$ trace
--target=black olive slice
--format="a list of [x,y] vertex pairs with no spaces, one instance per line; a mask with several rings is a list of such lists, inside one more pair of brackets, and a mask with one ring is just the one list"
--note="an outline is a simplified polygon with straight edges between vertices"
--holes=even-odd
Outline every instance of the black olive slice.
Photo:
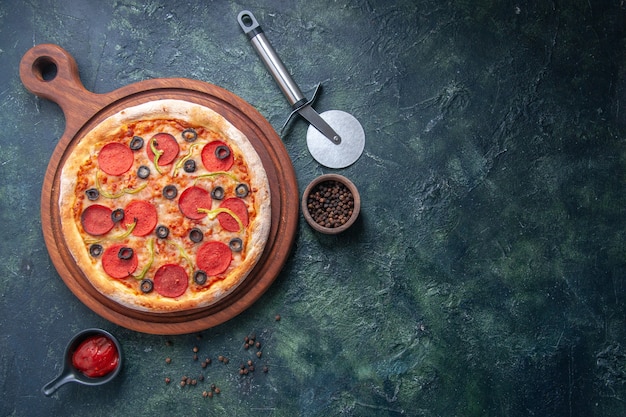
[[134,253],[133,249],[128,247],[122,247],[118,252],[118,258],[122,260],[128,260],[132,258]]
[[198,228],[193,228],[189,233],[189,237],[192,242],[197,243],[201,242],[203,239],[203,232]]
[[159,225],[156,229],[156,234],[158,238],[164,239],[168,237],[169,233],[169,229],[168,227],[163,225]]
[[95,188],[91,188],[85,191],[87,197],[90,201],[94,201],[98,199],[99,197],[99,191]]
[[102,254],[103,250],[103,247],[99,244],[92,244],[89,249],[89,252],[92,257],[98,257]]
[[166,199],[170,200],[174,199],[177,195],[177,190],[176,186],[170,184],[170,185],[165,186],[163,189],[163,195]]
[[242,198],[246,197],[248,194],[249,193],[249,189],[247,185],[245,184],[239,184],[235,189],[235,193],[237,197]]
[[219,186],[216,186],[211,192],[211,197],[214,199],[218,200],[222,200],[224,197],[225,193],[223,188]]
[[136,151],[136,150],[140,150],[144,145],[144,141],[142,137],[138,136],[134,136],[130,142],[129,146],[131,150]]
[[196,164],[195,160],[191,159],[184,161],[184,165],[183,168],[185,172],[191,173],[195,172],[196,168]]
[[243,244],[242,239],[238,238],[234,238],[230,240],[229,245],[230,249],[234,252],[241,252],[243,248]]
[[119,208],[112,211],[111,216],[112,221],[115,223],[116,223],[124,219],[124,210],[120,208]]
[[147,278],[146,278],[142,280],[140,284],[140,288],[143,293],[150,293],[153,289],[154,285],[152,280]]
[[207,279],[207,273],[202,270],[196,270],[193,277],[195,283],[199,285],[202,285],[206,283]]
[[222,160],[223,160],[229,157],[231,153],[229,148],[227,146],[221,145],[217,146],[214,152],[217,159]]
[[142,179],[144,179],[148,178],[150,174],[150,170],[148,166],[143,165],[139,167],[137,171],[137,176]]
[[196,140],[197,138],[197,133],[193,128],[189,128],[184,130],[181,134],[184,140],[188,142],[192,142]]

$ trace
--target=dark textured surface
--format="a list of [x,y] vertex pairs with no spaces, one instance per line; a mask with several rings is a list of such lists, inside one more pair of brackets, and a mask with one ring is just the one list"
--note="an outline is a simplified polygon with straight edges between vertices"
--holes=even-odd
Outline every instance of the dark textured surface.
[[[624,187],[626,180],[626,98],[625,9],[619,0],[527,1],[260,1],[34,1],[1,0],[0,5],[0,173],[0,416],[65,415],[385,416],[623,416],[626,412],[626,261]],[[47,162],[65,126],[58,106],[27,93],[18,77],[20,56],[36,43],[57,43],[76,57],[85,87],[100,94],[140,80],[161,77],[189,77],[217,84],[248,100],[279,130],[290,109],[238,26],[235,16],[244,8],[252,11],[306,95],[321,81],[325,89],[315,108],[347,110],[360,120],[366,132],[365,153],[352,167],[337,171],[359,186],[363,207],[357,226],[335,238],[314,233],[301,218],[298,238],[289,262],[268,292],[249,310],[225,324],[195,335],[169,337],[138,334],[108,323],[84,307],[63,284],[49,260],[41,233],[39,194]],[[96,388],[66,385],[49,399],[39,389],[59,372],[64,346],[75,331],[94,326],[108,329],[120,339],[126,358],[121,375],[110,385]],[[327,171],[310,158],[305,145],[306,123],[297,119],[284,136],[302,190],[315,177]],[[263,344],[261,360],[242,348],[244,336],[254,332]],[[204,369],[192,358],[194,345],[214,362]],[[206,381],[180,389],[180,377],[202,374]],[[256,372],[240,378],[238,364],[254,359]],[[212,399],[201,397],[214,382],[222,391]],[[218,354],[230,358],[228,365],[217,361]]]

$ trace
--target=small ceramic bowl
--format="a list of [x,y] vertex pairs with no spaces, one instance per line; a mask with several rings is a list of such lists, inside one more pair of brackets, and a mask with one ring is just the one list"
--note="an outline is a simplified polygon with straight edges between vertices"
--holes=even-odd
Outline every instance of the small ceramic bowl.
[[[120,344],[114,336],[104,330],[94,328],[84,330],[75,335],[67,344],[63,360],[63,368],[60,374],[42,388],[43,395],[50,396],[63,385],[70,382],[78,383],[83,385],[94,386],[102,385],[112,380],[119,374],[122,364],[122,352]],[[80,345],[88,339],[97,336],[102,336],[110,340],[116,348],[118,359],[116,367],[111,371],[105,375],[97,377],[88,377],[73,365],[72,359],[74,354]]]
[[[337,174],[325,174],[314,179],[306,188],[303,194],[301,206],[304,217],[307,222],[314,230],[326,234],[337,234],[343,232],[354,224],[360,212],[360,195],[355,185],[345,177]],[[324,207],[324,205],[333,202],[339,203],[336,209]],[[340,200],[338,190],[344,193],[343,200]],[[326,196],[320,194],[321,190],[331,193]],[[310,195],[312,197],[310,202],[309,200]]]

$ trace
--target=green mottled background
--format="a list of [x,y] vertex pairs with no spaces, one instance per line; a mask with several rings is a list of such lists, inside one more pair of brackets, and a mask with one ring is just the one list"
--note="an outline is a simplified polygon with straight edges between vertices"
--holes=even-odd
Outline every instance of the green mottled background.
[[[203,416],[626,416],[626,228],[624,187],[626,180],[626,7],[621,0],[416,0],[224,1],[106,0],[0,0],[0,416],[143,416],[166,415]],[[76,58],[85,87],[102,94],[140,80],[163,77],[188,77],[217,84],[246,99],[279,130],[290,108],[238,26],[235,16],[244,8],[252,11],[306,95],[321,81],[325,90],[316,104],[317,110],[342,109],[358,117],[366,133],[365,153],[351,168],[335,171],[355,181],[364,203],[358,224],[340,237],[319,236],[301,219],[293,254],[269,291],[247,311],[223,325],[192,335],[166,337],[140,334],[115,326],[91,312],[72,295],[54,270],[42,239],[39,198],[47,162],[64,129],[64,116],[57,105],[29,94],[19,81],[18,66],[23,53],[38,43],[57,43]],[[126,358],[121,375],[110,385],[94,388],[67,384],[49,399],[39,389],[58,373],[65,344],[75,331],[94,326],[107,329],[120,338]],[[300,189],[326,170],[311,158],[305,146],[306,122],[297,119],[282,136],[294,164]],[[243,338],[253,332],[263,344],[261,360],[242,348]],[[214,362],[204,370],[192,357],[194,345]],[[178,387],[180,377],[206,375],[195,387]],[[240,378],[239,363],[254,359],[256,372]],[[200,394],[214,382],[222,392],[210,400]],[[230,358],[228,365],[217,361],[218,354]]]

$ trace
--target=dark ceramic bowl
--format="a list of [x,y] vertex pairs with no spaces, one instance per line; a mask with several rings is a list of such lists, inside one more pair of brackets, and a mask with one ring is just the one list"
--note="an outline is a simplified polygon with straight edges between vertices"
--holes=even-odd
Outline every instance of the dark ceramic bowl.
[[[70,382],[78,383],[83,385],[94,386],[102,385],[112,380],[119,374],[122,364],[122,352],[120,344],[114,336],[104,330],[94,328],[84,330],[75,335],[68,343],[66,347],[63,362],[63,368],[60,374],[42,388],[42,392],[47,396],[51,395],[63,385]],[[118,359],[117,367],[109,373],[101,377],[88,377],[72,365],[72,356],[82,342],[93,336],[103,336],[111,340],[117,349]]]
[[[343,232],[353,225],[359,215],[361,202],[359,193],[355,185],[345,177],[337,174],[325,174],[314,179],[306,188],[302,196],[301,208],[305,219],[310,226],[317,231],[326,234],[337,234]],[[342,224],[335,227],[327,227],[317,222],[309,211],[308,202],[309,195],[315,191],[318,185],[326,183],[331,183],[334,181],[343,184],[350,192],[353,198],[354,204],[352,211],[352,215]]]

